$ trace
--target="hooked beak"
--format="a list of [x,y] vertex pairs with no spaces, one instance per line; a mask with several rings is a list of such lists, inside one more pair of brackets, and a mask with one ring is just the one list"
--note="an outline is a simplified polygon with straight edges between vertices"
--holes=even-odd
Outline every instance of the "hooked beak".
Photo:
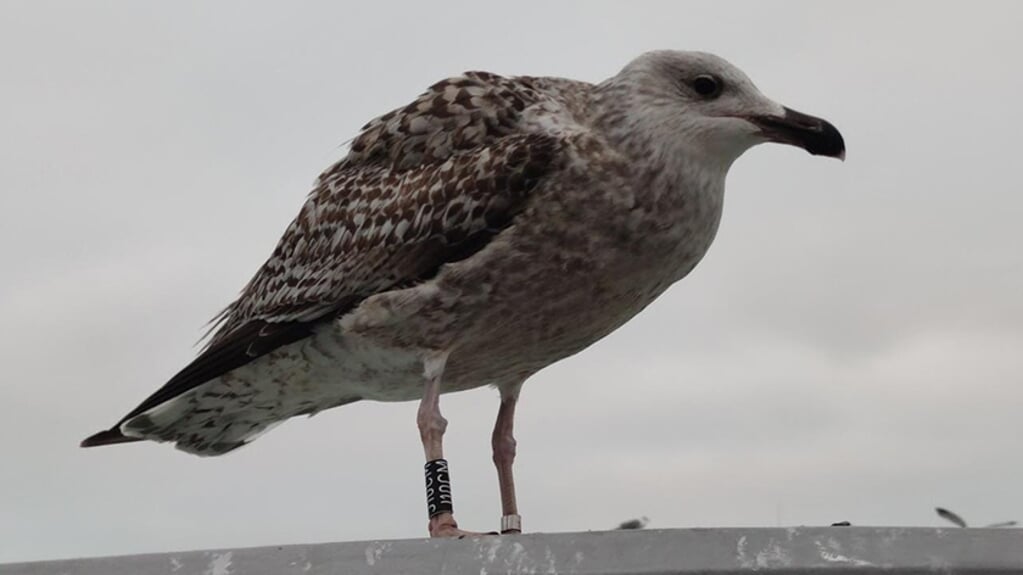
[[754,116],[746,118],[761,129],[761,134],[772,141],[801,147],[811,154],[837,158],[841,160],[845,160],[845,147],[843,137],[835,127],[825,120],[801,113],[785,107],[783,116]]

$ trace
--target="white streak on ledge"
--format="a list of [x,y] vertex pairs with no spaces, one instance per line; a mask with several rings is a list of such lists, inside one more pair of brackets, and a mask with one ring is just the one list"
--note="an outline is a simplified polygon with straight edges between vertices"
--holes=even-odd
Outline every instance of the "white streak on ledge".
[[215,554],[207,570],[205,575],[231,575],[232,556],[234,555],[229,551],[221,554]]
[[757,553],[755,557],[755,568],[759,569],[771,567],[787,567],[793,563],[788,551],[772,539],[767,547]]
[[843,554],[841,546],[834,538],[829,538],[827,548],[820,541],[814,542],[822,559],[831,563],[839,563],[857,566],[874,566],[874,564],[868,561],[849,557]]

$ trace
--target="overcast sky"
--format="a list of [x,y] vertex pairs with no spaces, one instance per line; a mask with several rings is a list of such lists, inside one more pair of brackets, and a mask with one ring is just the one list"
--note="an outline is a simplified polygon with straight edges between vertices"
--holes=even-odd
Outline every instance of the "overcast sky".
[[[76,446],[85,435],[110,425],[190,360],[205,322],[227,303],[268,255],[320,170],[344,153],[344,143],[371,117],[405,103],[434,81],[470,69],[602,81],[642,51],[663,47],[717,52],[745,70],[767,95],[790,107],[827,118],[843,130],[849,151],[845,164],[781,146],[759,146],[734,164],[719,238],[697,270],[622,329],[585,351],[542,372],[525,384],[518,416],[517,484],[524,525],[528,531],[594,530],[646,514],[654,527],[820,525],[842,520],[871,525],[941,525],[932,508],[946,505],[976,523],[1023,518],[1023,205],[1019,181],[1023,107],[1023,3],[873,3],[579,2],[447,3],[83,2],[5,2],[0,25],[0,367],[0,562],[201,548],[425,536],[426,522],[416,404],[362,403],[287,423],[246,448],[221,458],[201,459],[152,442],[84,451]],[[488,444],[497,393],[483,389],[442,398],[458,520],[466,529],[497,529],[501,508]]]

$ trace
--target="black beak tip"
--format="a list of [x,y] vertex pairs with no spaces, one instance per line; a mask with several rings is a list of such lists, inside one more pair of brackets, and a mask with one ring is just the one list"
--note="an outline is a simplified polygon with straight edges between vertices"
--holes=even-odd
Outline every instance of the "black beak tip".
[[820,125],[818,134],[807,138],[806,149],[810,154],[831,157],[844,161],[846,156],[846,150],[843,136],[832,123],[820,119]]
[[844,161],[846,153],[844,139],[839,131],[831,123],[819,118],[801,113],[785,107],[785,113],[781,116],[761,116],[753,119],[754,123],[760,127],[763,135],[773,141],[797,146],[806,150],[809,154],[836,158]]

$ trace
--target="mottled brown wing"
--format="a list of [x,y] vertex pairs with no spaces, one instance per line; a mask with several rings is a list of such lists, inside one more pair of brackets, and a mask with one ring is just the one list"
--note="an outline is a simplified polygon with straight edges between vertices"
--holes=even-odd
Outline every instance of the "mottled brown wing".
[[350,154],[323,173],[299,214],[286,231],[273,254],[222,316],[223,323],[210,342],[212,346],[249,321],[260,319],[271,322],[308,321],[337,311],[337,303],[355,295],[366,296],[391,287],[417,281],[449,259],[465,241],[506,225],[535,183],[553,167],[561,143],[555,135],[522,133],[520,113],[528,106],[549,98],[526,80],[475,72],[437,83],[414,102],[368,123],[352,144]]
[[[556,135],[521,131],[520,112],[547,97],[525,80],[515,80],[478,72],[438,83],[410,105],[379,118],[365,126],[346,157],[323,173],[296,219],[288,227],[272,255],[218,320],[220,326],[201,355],[123,419],[127,420],[277,348],[308,336],[316,323],[345,313],[371,294],[429,279],[441,265],[470,256],[509,224],[522,207],[531,190],[559,165],[563,143]],[[115,442],[105,431],[87,445]]]

